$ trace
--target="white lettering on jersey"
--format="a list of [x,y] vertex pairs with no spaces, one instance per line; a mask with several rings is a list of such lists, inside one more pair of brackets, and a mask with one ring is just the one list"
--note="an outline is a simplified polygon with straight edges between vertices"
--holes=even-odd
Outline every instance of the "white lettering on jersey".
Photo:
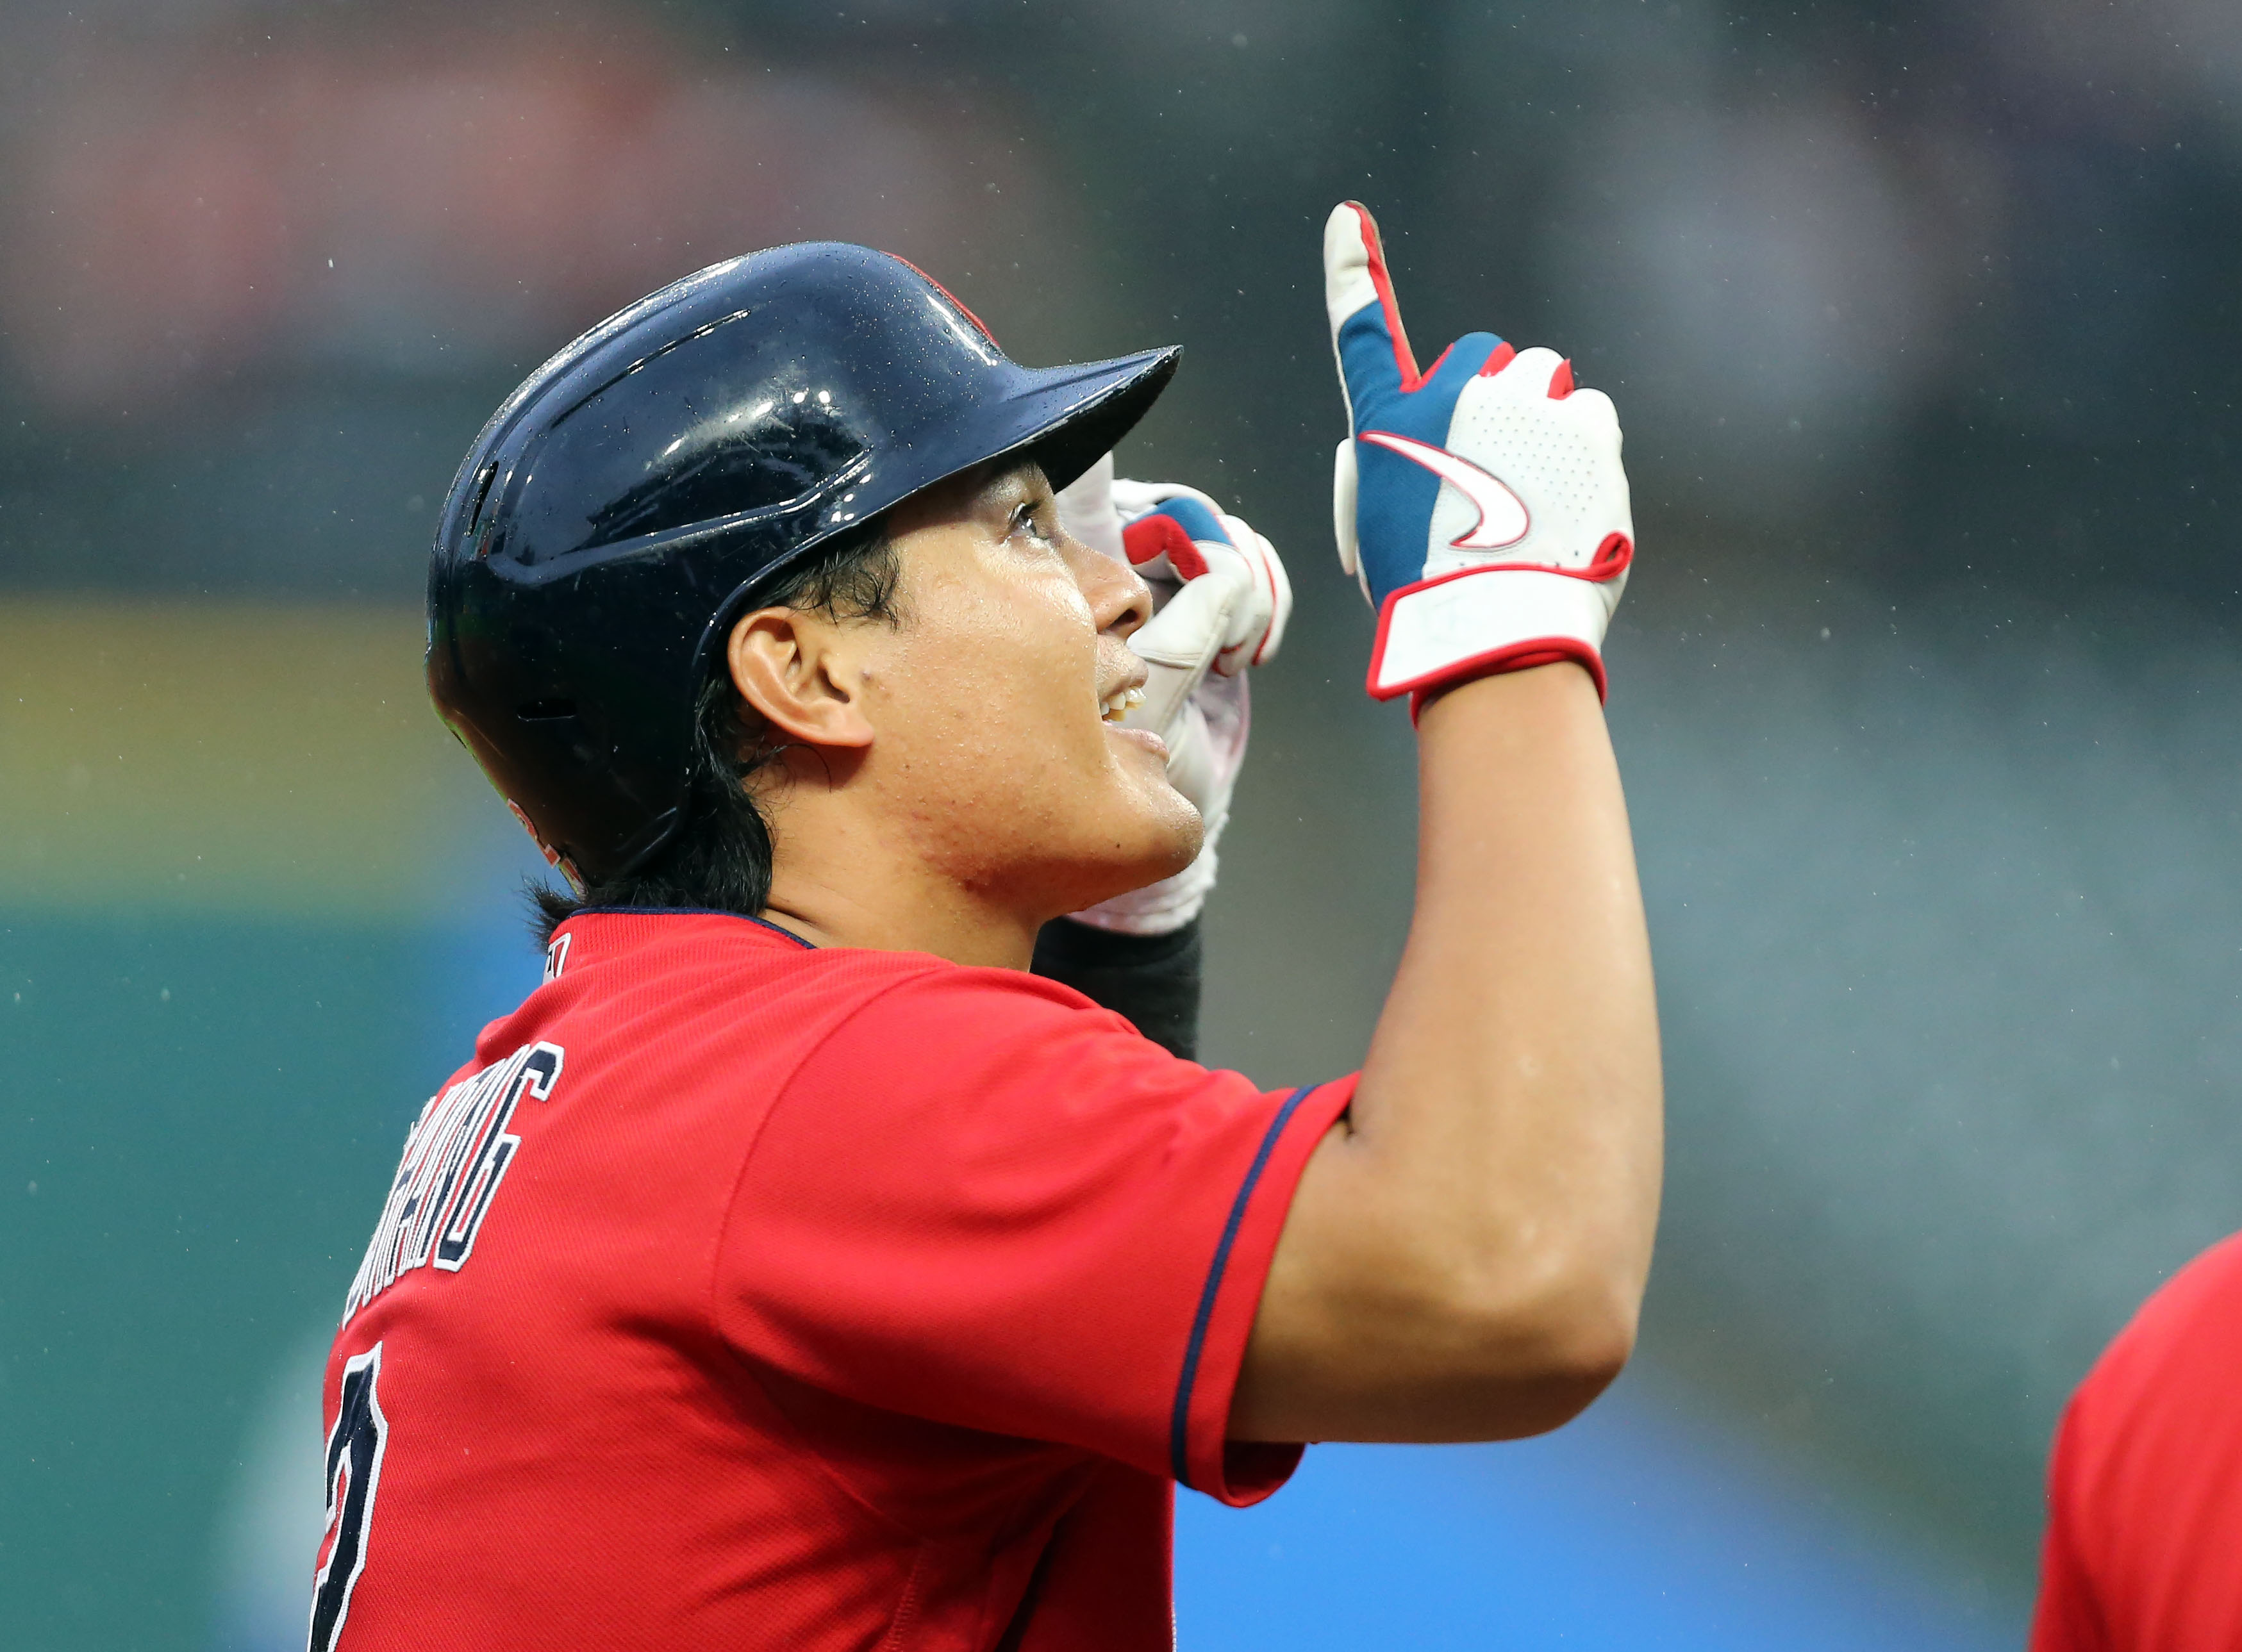
[[564,1062],[561,1047],[540,1041],[460,1081],[428,1102],[407,1138],[399,1167],[369,1246],[346,1298],[344,1323],[407,1271],[426,1265],[453,1272],[464,1266],[500,1181],[520,1144],[507,1130],[524,1091],[541,1101],[548,1098]]

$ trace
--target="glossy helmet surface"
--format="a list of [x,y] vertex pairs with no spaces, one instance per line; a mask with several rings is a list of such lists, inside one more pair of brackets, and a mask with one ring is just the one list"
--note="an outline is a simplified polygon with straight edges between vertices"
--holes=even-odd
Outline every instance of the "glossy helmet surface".
[[429,583],[428,682],[436,707],[548,855],[581,884],[622,876],[649,861],[675,831],[685,796],[695,699],[734,616],[811,548],[934,483],[988,460],[1015,453],[1040,461],[1055,488],[1074,480],[1133,426],[1172,376],[1179,352],[1168,348],[1084,366],[1027,369],[1008,359],[971,312],[903,260],[856,245],[827,243],[782,246],[710,267],[651,295],[583,334],[533,374],[493,415],[464,460],[439,525]]

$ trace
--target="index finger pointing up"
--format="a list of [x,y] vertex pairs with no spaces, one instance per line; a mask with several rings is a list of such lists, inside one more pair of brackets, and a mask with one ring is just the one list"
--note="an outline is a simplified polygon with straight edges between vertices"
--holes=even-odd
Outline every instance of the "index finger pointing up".
[[1340,372],[1351,406],[1357,409],[1379,393],[1413,389],[1421,380],[1400,317],[1375,222],[1366,207],[1349,200],[1336,207],[1326,222],[1324,242],[1326,307]]

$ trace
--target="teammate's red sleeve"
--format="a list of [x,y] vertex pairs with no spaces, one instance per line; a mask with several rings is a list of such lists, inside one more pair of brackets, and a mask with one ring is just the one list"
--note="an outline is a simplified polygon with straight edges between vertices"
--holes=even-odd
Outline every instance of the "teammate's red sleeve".
[[1353,1081],[1264,1093],[1242,1077],[1178,1059],[1069,990],[1019,972],[939,967],[903,981],[860,1008],[810,1055],[780,1095],[747,1158],[715,1261],[716,1322],[742,1353],[796,1380],[865,1404],[974,1429],[1089,1449],[1238,1503],[1267,1494],[1298,1463],[1298,1447],[1225,1447],[1232,1394],[1273,1247],[1302,1165],[1352,1095]]
[[2242,1393],[2234,1374],[2242,1366],[2242,1234],[2220,1242],[2187,1265],[2152,1295],[2101,1356],[2067,1406],[2052,1457],[2044,1571],[2031,1644],[2035,1652],[2228,1652],[2242,1645]]
[[2031,1625],[2028,1652],[2111,1652],[2111,1642],[2078,1542],[2076,1515],[2083,1494],[2078,1400],[2074,1399],[2057,1430],[2048,1475],[2049,1519],[2043,1542],[2040,1586]]

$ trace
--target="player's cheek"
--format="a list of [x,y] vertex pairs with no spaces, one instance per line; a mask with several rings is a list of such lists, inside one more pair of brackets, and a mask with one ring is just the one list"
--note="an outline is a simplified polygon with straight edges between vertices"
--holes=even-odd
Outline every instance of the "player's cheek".
[[1098,666],[1097,634],[1084,607],[1053,600],[1013,635],[1023,677],[1033,682],[1037,708],[1050,736],[1060,747],[1084,748],[1104,742],[1098,701]]
[[[960,701],[957,741],[961,752],[969,748],[991,769],[982,783],[1007,787],[1079,766],[1082,724],[1094,721],[1091,691],[1079,679],[1057,670],[1044,651],[1026,646],[1017,631],[987,636],[971,670],[970,691]],[[1101,738],[1094,726],[1089,738]]]

